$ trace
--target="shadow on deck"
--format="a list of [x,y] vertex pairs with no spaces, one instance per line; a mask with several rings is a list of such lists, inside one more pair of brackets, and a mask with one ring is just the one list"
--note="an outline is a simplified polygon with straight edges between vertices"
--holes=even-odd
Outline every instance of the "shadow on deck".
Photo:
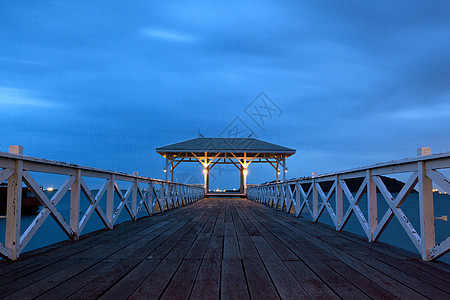
[[102,231],[86,235],[79,242],[63,242],[25,254],[16,261],[0,263],[0,297],[25,299],[39,297],[43,299],[59,299],[68,297],[74,299],[98,298],[165,299],[217,299],[221,298],[242,299],[301,299],[309,297],[334,299],[343,298],[399,298],[403,299],[434,298],[447,299],[450,292],[450,267],[443,263],[427,263],[420,260],[418,255],[381,243],[370,243],[352,234],[335,232],[325,226],[286,214],[246,199],[208,198],[192,204],[134,222],[130,222],[119,225],[112,231]]

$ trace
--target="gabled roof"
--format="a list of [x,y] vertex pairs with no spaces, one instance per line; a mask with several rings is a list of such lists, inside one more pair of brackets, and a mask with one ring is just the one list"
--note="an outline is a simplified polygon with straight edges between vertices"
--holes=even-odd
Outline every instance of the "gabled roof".
[[193,152],[240,153],[274,153],[285,154],[289,156],[295,154],[296,150],[260,140],[255,138],[213,138],[200,137],[173,144],[157,148],[155,149],[159,154],[168,153]]

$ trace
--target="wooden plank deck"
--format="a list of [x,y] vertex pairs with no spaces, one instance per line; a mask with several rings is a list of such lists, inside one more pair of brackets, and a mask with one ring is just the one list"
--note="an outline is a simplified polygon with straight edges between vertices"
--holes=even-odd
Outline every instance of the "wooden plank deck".
[[320,224],[314,223],[256,203],[246,199],[211,198],[201,200],[193,204],[137,221],[122,224],[112,231],[103,231],[87,235],[77,242],[63,242],[25,254],[17,262],[0,262],[0,297],[8,299],[91,299],[95,298],[110,299],[294,299],[316,298],[337,299],[396,299],[449,299],[450,289],[450,267],[442,263],[427,263],[420,260],[417,255],[382,243],[369,243],[352,234],[338,233]]

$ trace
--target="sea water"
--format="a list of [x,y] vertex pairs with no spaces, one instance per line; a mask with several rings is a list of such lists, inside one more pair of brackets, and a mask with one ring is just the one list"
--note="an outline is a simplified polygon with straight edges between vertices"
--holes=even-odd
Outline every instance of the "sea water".
[[[45,221],[27,245],[24,251],[28,251],[68,239],[66,235],[49,214]],[[393,218],[379,239],[381,241],[413,252],[418,253],[413,243],[395,216]],[[420,236],[419,209],[419,202],[418,193],[411,193],[402,205],[401,208]],[[435,210],[434,208],[435,217],[440,217],[444,215],[450,216],[450,195],[435,193],[433,198]],[[435,220],[436,244],[450,236],[450,221],[437,220]],[[97,230],[105,228],[102,221],[94,211],[82,233],[85,234]],[[69,223],[70,217],[70,193],[67,193],[57,205],[58,210],[65,220]],[[366,236],[355,215],[353,213],[343,230],[357,234],[361,236]],[[388,205],[381,194],[378,194],[378,220],[380,220],[388,209]],[[24,215],[21,219],[21,233],[22,235],[35,218],[36,215]],[[80,200],[80,221],[89,204],[89,202],[83,194]],[[335,227],[325,208],[318,222],[320,222]],[[358,205],[367,219],[367,198],[364,193]],[[123,208],[116,224],[126,221],[131,220],[125,208]],[[5,219],[0,219],[0,239],[4,244],[5,232]],[[439,259],[439,260],[450,264],[450,252]],[[103,198],[99,205],[105,213],[106,211],[106,202]],[[305,218],[311,218],[305,207],[301,216]],[[344,215],[349,206],[348,202],[344,196]],[[146,216],[145,210],[142,206],[139,216]],[[332,207],[335,207],[335,200],[333,195],[330,200]],[[114,202],[116,208],[120,201],[116,195]],[[45,192],[50,199],[55,192],[52,192]]]

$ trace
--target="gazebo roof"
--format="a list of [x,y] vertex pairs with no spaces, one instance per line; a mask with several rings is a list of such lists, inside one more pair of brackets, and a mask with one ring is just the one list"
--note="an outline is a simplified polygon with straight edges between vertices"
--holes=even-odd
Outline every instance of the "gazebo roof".
[[296,150],[264,141],[254,138],[215,138],[199,137],[181,142],[180,142],[157,148],[156,149],[157,153],[163,155],[167,153],[175,154],[176,153],[202,152],[217,153],[263,153],[282,154],[286,157],[295,154]]

